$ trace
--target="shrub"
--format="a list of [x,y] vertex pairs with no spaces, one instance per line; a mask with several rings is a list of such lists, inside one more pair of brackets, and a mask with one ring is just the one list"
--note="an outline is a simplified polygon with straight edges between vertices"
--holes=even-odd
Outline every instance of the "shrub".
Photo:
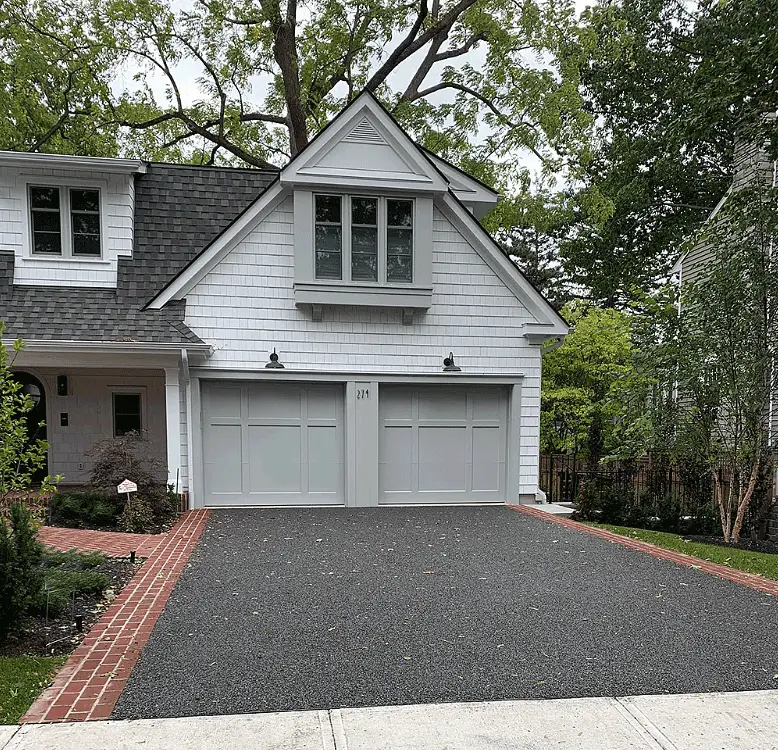
[[56,615],[66,610],[73,598],[83,594],[92,594],[101,595],[110,585],[110,579],[104,574],[93,571],[84,571],[64,570],[55,568],[46,571],[44,575],[44,585],[31,607],[41,614],[45,612],[48,598],[48,611],[50,616]]
[[116,492],[116,486],[126,479],[133,481],[139,488],[128,505],[137,507],[123,508],[120,523],[125,530],[138,532],[148,531],[150,527],[164,523],[175,511],[175,505],[171,507],[170,492],[163,478],[166,472],[164,462],[154,455],[147,437],[136,432],[130,432],[125,435],[108,439],[95,444],[88,454],[95,459],[90,477],[90,483],[95,489],[105,493]]
[[18,622],[37,597],[41,589],[43,580],[40,565],[43,553],[43,547],[36,539],[38,525],[30,511],[21,503],[16,503],[11,506],[9,520],[0,516],[0,636],[4,637]]
[[63,567],[73,570],[88,570],[99,566],[106,560],[105,556],[98,552],[92,552],[84,553],[73,550],[64,552],[52,549],[47,549],[43,555],[42,564],[44,568]]
[[154,514],[150,505],[145,496],[138,495],[125,502],[120,521],[122,528],[129,532],[136,533],[143,533],[153,526],[155,521]]
[[117,526],[123,509],[123,498],[115,492],[93,492],[84,492],[59,493],[51,497],[49,506],[50,522],[54,525],[77,528],[109,528]]

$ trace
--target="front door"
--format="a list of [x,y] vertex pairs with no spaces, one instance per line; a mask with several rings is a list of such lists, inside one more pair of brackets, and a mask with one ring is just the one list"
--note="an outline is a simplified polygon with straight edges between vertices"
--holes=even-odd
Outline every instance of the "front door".
[[[46,408],[45,391],[41,382],[34,376],[25,372],[14,372],[13,376],[16,381],[22,385],[22,392],[29,396],[33,403],[33,408],[26,414],[27,430],[29,442],[37,440],[46,440],[47,430],[45,422],[46,416]],[[33,476],[33,482],[40,483],[48,475],[47,459],[43,465]]]

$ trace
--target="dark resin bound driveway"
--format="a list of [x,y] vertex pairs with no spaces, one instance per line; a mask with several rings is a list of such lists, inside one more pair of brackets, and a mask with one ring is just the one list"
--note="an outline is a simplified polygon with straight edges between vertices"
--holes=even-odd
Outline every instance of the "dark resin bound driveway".
[[214,510],[202,540],[173,593],[114,712],[114,718],[141,718],[454,701],[622,695],[765,689],[778,686],[778,598],[500,507],[452,508]]

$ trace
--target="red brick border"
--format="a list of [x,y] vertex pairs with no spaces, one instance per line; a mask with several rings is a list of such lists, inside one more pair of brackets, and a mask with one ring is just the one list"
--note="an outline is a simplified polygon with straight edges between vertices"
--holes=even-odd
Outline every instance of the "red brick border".
[[204,509],[185,513],[90,631],[56,676],[51,686],[42,693],[19,723],[77,721],[108,719],[174,587],[203,531],[209,512]]
[[166,538],[167,534],[155,534],[151,535],[64,528],[44,526],[39,529],[38,538],[44,545],[63,551],[74,549],[83,552],[100,552],[110,557],[126,557],[134,550],[139,557],[149,557]]
[[769,595],[778,596],[778,581],[774,581],[755,574],[744,572],[678,552],[665,549],[649,543],[623,536],[602,528],[587,525],[573,520],[548,513],[532,506],[521,505],[508,507],[534,517],[593,535],[636,551],[645,552],[655,557],[688,567],[696,568],[704,572],[760,591]]

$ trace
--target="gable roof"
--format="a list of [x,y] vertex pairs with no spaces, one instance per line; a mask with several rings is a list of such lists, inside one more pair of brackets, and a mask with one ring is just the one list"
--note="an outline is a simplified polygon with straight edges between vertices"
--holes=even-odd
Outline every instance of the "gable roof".
[[0,252],[0,318],[6,323],[6,336],[34,340],[167,343],[175,345],[203,345],[202,341],[184,324],[185,305],[183,301],[169,306],[163,311],[148,311],[143,309],[149,298],[189,263],[206,244],[226,227],[276,179],[278,172],[159,164],[150,164],[135,179],[135,222],[133,256],[119,259],[117,289],[77,288],[13,285],[14,252]]
[[[161,309],[172,301],[183,299],[190,289],[212,269],[285,195],[284,188],[299,184],[311,185],[324,178],[305,165],[317,164],[317,157],[326,152],[333,142],[337,144],[357,131],[356,141],[349,142],[350,148],[360,142],[369,143],[377,137],[401,145],[404,155],[411,149],[416,155],[413,164],[424,162],[427,166],[420,168],[428,182],[427,189],[442,196],[444,209],[470,241],[477,252],[538,321],[526,334],[539,337],[565,335],[568,330],[567,323],[513,262],[508,259],[491,236],[456,196],[457,187],[453,186],[443,170],[460,183],[458,187],[477,192],[482,199],[499,195],[485,185],[415,143],[371,93],[367,92],[360,95],[340,113],[300,152],[281,170],[278,183],[267,191],[241,213],[232,225],[224,230],[166,285],[148,304],[148,309]],[[338,178],[338,187],[348,187]],[[375,174],[373,170],[361,170],[365,173]],[[332,181],[329,176],[324,184]]]
[[301,151],[281,170],[280,180],[283,185],[327,186],[335,179],[340,187],[358,189],[363,186],[396,188],[424,192],[442,193],[448,189],[448,181],[444,175],[400,126],[371,92],[364,92],[350,103]]

